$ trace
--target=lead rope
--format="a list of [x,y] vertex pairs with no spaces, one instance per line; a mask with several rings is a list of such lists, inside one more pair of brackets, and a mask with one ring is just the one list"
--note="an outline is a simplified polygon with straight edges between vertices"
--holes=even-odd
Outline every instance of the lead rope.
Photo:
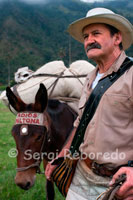
[[[103,192],[98,196],[96,200],[102,199],[101,200],[118,200],[115,198],[115,195],[119,188],[120,188],[120,185],[117,186],[111,193],[109,197],[108,196],[106,197],[106,195],[108,195],[108,192],[110,192],[110,188],[107,189],[105,192]],[[102,196],[104,197],[101,199]],[[104,196],[103,195],[104,195]]]
[[126,174],[122,174],[120,175],[119,175],[118,179],[115,180],[115,183],[111,186],[104,192],[99,195],[96,200],[98,200],[103,196],[102,200],[117,200],[117,199],[115,195],[116,193],[122,185],[126,180]]
[[97,200],[98,200],[104,195],[108,192],[109,189],[105,190],[107,191],[101,193],[96,199]]

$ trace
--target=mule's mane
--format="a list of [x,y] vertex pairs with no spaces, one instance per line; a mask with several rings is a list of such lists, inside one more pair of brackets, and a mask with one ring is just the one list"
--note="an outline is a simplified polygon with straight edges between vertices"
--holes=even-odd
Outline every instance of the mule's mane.
[[62,106],[66,104],[62,103],[58,100],[51,99],[49,100],[48,101],[48,105],[47,110],[51,117],[57,117],[61,115],[64,110],[64,108],[67,106]]

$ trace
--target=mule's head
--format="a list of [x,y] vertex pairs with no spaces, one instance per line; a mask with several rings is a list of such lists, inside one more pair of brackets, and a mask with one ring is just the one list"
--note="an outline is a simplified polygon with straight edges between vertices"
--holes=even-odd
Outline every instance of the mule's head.
[[15,183],[23,189],[27,190],[28,189],[34,185],[36,174],[36,172],[40,163],[40,152],[44,142],[46,134],[48,130],[48,121],[49,119],[45,111],[47,104],[48,99],[47,95],[47,91],[44,85],[40,83],[40,87],[36,95],[34,104],[26,104],[19,98],[13,93],[9,87],[6,88],[7,95],[9,102],[14,109],[18,112],[16,119],[16,122],[12,129],[12,134],[14,138],[16,143],[16,147],[18,151],[17,160],[17,164],[18,168],[17,173],[15,179]]

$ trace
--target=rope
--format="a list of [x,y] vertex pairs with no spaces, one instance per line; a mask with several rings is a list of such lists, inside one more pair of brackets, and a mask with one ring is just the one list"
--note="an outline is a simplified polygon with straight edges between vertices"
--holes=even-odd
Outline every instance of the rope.
[[59,79],[62,75],[63,75],[64,71],[60,73],[57,77],[57,78],[51,85],[48,89],[48,91],[51,87],[52,86],[53,86],[50,92],[49,97],[51,96],[54,90],[55,86],[56,86]]
[[101,193],[96,199],[97,200],[99,200],[103,195],[107,193],[108,189],[107,190]]
[[56,96],[58,97],[53,97],[53,99],[55,99],[66,102],[76,102],[74,101],[78,102],[80,100],[78,98],[68,97],[64,97]]
[[[60,74],[58,75],[54,74],[40,73],[42,74],[38,74],[32,75],[33,76],[29,77],[29,79],[32,77],[44,77],[42,76],[47,77],[53,77],[66,78],[82,78],[87,76],[87,74],[79,75],[68,75],[60,76]],[[64,71],[63,70],[63,72],[64,72]],[[72,74],[72,71],[71,72]],[[61,71],[61,73],[62,73],[62,72]]]

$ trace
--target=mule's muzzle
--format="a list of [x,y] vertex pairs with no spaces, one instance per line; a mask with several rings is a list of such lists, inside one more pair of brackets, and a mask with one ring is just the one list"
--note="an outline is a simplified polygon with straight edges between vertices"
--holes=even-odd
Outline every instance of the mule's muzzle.
[[20,188],[24,190],[28,190],[34,185],[36,177],[35,174],[29,172],[29,169],[27,174],[27,172],[18,172],[16,175],[15,180],[15,184],[20,187]]
[[17,183],[17,187],[18,185],[21,189],[25,190],[29,190],[31,187],[31,182],[29,181],[24,184],[25,183]]

